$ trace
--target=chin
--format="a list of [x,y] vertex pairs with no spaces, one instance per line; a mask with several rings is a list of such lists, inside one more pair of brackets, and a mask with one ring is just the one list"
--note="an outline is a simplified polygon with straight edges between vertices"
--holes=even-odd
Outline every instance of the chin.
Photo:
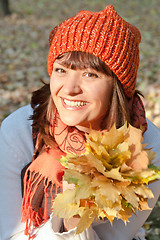
[[75,126],[80,123],[78,122],[80,121],[74,121],[73,118],[68,117],[64,117],[60,115],[61,119],[63,123],[69,126]]

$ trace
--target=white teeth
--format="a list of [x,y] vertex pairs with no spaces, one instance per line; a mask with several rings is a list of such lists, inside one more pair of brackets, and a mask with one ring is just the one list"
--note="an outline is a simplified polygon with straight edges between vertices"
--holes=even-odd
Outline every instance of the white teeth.
[[69,106],[80,107],[81,107],[87,104],[86,102],[76,101],[71,101],[64,99],[65,104]]

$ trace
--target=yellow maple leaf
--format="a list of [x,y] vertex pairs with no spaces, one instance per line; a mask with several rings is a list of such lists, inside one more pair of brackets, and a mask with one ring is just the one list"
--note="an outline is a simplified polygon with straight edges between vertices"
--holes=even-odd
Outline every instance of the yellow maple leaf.
[[99,172],[104,173],[106,168],[103,163],[104,162],[100,160],[102,159],[96,158],[96,156],[90,153],[89,153],[85,156],[87,156],[88,161],[91,166],[92,167],[93,167]]
[[92,184],[93,188],[94,186],[98,186],[98,189],[96,191],[96,195],[101,195],[105,196],[106,199],[114,203],[115,202],[119,201],[119,198],[121,193],[120,188],[117,188],[115,184],[111,182],[106,182],[98,181],[93,179]]
[[140,185],[136,185],[134,189],[134,192],[139,195],[143,196],[143,198],[154,198],[154,196],[152,192],[148,187],[143,184],[138,184]]
[[105,212],[105,215],[110,222],[112,226],[113,223],[113,219],[114,221],[115,216],[109,215]]
[[124,172],[123,171],[122,176],[128,179],[131,179],[132,183],[136,184],[140,184],[144,183],[149,184],[147,183],[153,180],[158,179],[160,177],[158,173],[157,175],[154,170],[147,168],[149,169],[146,169],[142,171],[135,171],[131,170],[133,171]]
[[132,155],[131,157],[126,163],[128,166],[137,171],[145,169],[147,169],[149,161],[148,158],[148,154],[144,151],[140,151],[142,152],[137,153],[137,155]]
[[139,210],[142,210],[140,211],[145,210],[151,210],[151,208],[149,207],[146,199],[140,199],[139,204]]
[[127,187],[123,187],[123,195],[124,197],[127,201],[129,203],[135,208],[138,209],[138,203],[139,199],[137,195],[135,193],[134,189],[135,187],[133,186],[129,186],[126,188]]
[[147,153],[144,151],[143,150],[142,139],[143,141],[142,132],[140,129],[133,127],[130,125],[129,124],[128,131],[128,132],[125,137],[125,142],[127,142],[129,146],[129,149],[131,153],[131,157],[126,163],[128,166],[135,170],[140,170],[147,169],[148,167],[149,162]]
[[90,134],[85,136],[87,140],[86,147],[86,152],[80,155],[68,154],[60,160],[67,169],[65,170],[64,179],[70,184],[74,184],[75,188],[71,190],[67,190],[62,194],[58,194],[57,198],[54,200],[53,209],[53,215],[62,218],[66,218],[68,219],[78,214],[80,216],[80,220],[77,226],[77,233],[80,233],[90,226],[95,219],[103,219],[107,218],[112,223],[115,218],[121,219],[126,223],[136,210],[144,210],[149,209],[147,202],[148,199],[154,197],[150,189],[145,185],[150,182],[160,178],[160,170],[151,164],[148,167],[155,155],[149,149],[145,149],[146,145],[142,144],[142,131],[127,124],[118,129],[116,129],[115,125],[108,131],[99,132],[91,130]]
[[98,209],[96,208],[86,208],[80,216],[81,216],[80,220],[77,226],[76,234],[82,233],[85,229],[89,228],[89,227],[93,222],[98,213]]
[[118,212],[117,217],[118,218],[124,221],[125,225],[128,221],[129,223],[129,218],[131,217],[133,212],[132,209],[132,208],[127,207],[123,206],[121,210]]
[[113,204],[111,200],[105,199],[107,198],[103,195],[99,193],[97,192],[99,191],[96,191],[95,196],[95,201],[99,208],[99,209],[103,209],[104,207],[108,207],[112,208]]
[[75,190],[73,190],[67,189],[62,195],[62,193],[57,195],[57,196],[53,203],[53,215],[58,217],[59,218],[64,218],[68,219],[74,216],[75,215],[79,214],[79,204],[75,204],[74,201],[75,194]]
[[120,168],[118,167],[119,168],[114,168],[109,171],[104,171],[103,173],[105,177],[120,181],[129,181],[127,179],[123,178],[121,173],[120,172]]
[[116,146],[124,141],[124,128],[116,129],[115,123],[112,128],[111,127],[110,131],[104,133],[101,141],[102,144],[109,147],[110,149],[114,148],[112,149],[116,148]]
[[117,216],[118,210],[117,210],[113,208],[108,207],[104,207],[103,209],[106,215],[110,216],[115,218]]
[[90,179],[90,177],[77,171],[74,169],[66,169],[64,175],[64,180],[68,181],[68,183],[73,183],[80,186],[82,185],[86,185],[86,186],[91,184]]

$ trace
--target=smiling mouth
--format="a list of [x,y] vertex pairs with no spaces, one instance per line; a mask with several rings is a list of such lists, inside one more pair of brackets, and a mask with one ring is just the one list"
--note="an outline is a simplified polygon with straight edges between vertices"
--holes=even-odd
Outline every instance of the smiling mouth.
[[66,105],[69,107],[75,107],[79,108],[83,107],[87,105],[87,102],[81,101],[72,101],[65,99],[63,99],[63,101],[65,104]]

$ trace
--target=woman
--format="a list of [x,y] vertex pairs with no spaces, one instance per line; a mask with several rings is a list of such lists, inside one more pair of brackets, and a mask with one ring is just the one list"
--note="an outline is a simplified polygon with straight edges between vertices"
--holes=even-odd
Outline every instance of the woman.
[[[33,110],[28,106],[19,109],[5,120],[2,124],[0,136],[1,156],[1,202],[0,223],[1,239],[28,239],[27,235],[36,239],[85,239],[89,240],[96,239],[120,239],[127,240],[132,239],[149,215],[151,211],[138,212],[136,216],[132,216],[126,227],[120,220],[115,220],[112,227],[108,221],[93,223],[91,227],[82,233],[75,236],[76,226],[79,220],[76,216],[68,221],[64,219],[50,218],[51,210],[51,204],[57,193],[61,192],[70,187],[66,182],[61,183],[64,169],[56,159],[62,157],[67,152],[72,152],[79,154],[84,153],[85,133],[89,132],[90,127],[95,130],[109,130],[115,121],[117,127],[122,126],[127,121],[137,128],[143,127],[144,136],[144,143],[148,143],[157,154],[157,160],[160,156],[159,144],[160,132],[150,121],[146,120],[142,102],[135,89],[139,60],[139,45],[141,38],[139,30],[122,19],[110,4],[102,12],[81,11],[75,16],[63,22],[52,30],[49,41],[50,45],[48,60],[48,70],[50,77],[50,85],[45,85],[33,94],[31,104]],[[148,204],[153,208],[159,196],[159,181],[150,186],[155,196]],[[32,114],[33,127],[28,119]],[[22,178],[22,187],[23,203],[21,193],[21,183],[20,174]]]

